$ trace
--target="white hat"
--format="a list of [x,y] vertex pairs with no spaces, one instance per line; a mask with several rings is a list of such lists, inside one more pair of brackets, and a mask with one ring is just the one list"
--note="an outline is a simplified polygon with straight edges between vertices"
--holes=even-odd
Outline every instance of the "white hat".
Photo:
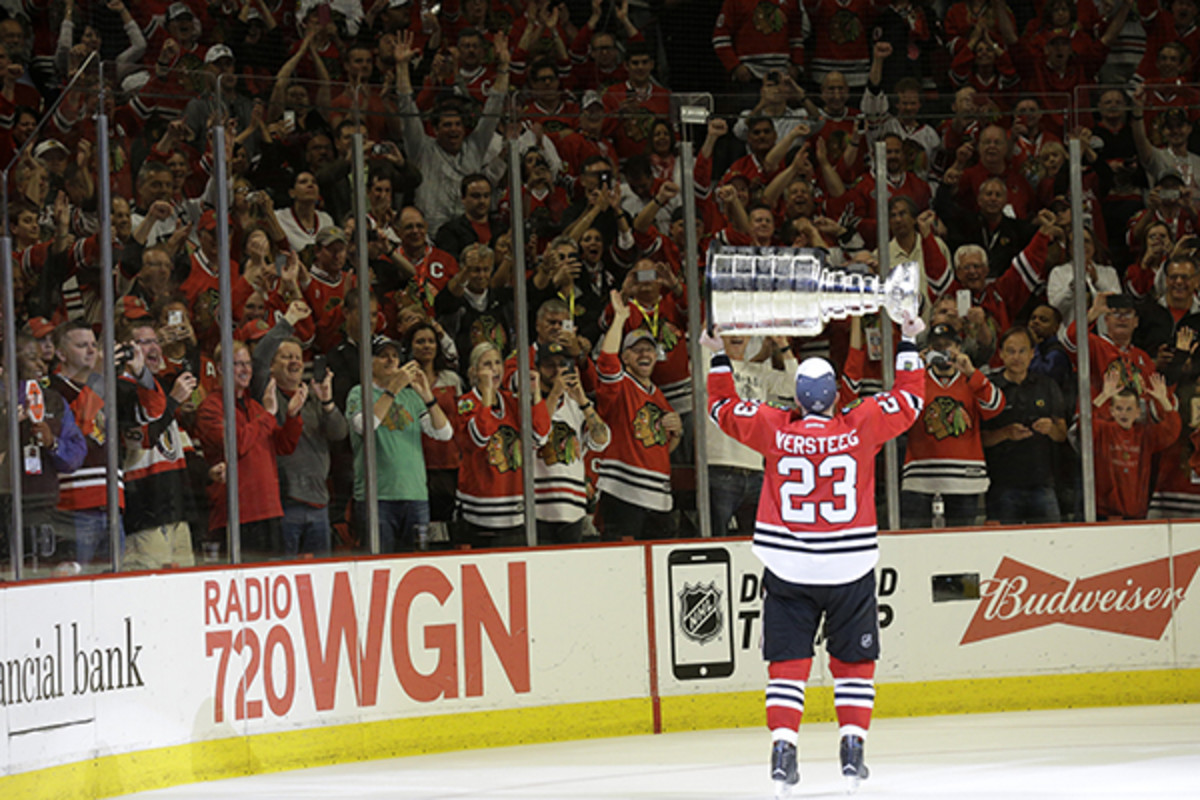
[[70,156],[70,150],[61,142],[56,139],[47,139],[38,144],[35,148],[33,154],[35,158],[42,158],[52,150],[60,150],[66,156]]
[[234,59],[234,55],[231,49],[227,46],[223,44],[217,44],[208,49],[205,56],[205,64],[212,64],[222,58]]

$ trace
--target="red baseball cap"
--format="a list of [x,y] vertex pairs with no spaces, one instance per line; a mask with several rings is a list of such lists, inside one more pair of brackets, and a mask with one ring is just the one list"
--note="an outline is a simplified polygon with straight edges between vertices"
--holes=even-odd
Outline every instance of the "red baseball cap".
[[126,319],[131,320],[151,317],[151,313],[142,300],[135,296],[127,295],[122,297],[122,314]]
[[42,339],[50,336],[53,332],[56,326],[46,318],[41,316],[30,318],[27,322],[27,326],[30,333],[35,339]]
[[271,328],[271,324],[264,320],[260,319],[254,319],[244,324],[234,332],[234,338],[241,341],[250,342],[254,342],[262,338]]

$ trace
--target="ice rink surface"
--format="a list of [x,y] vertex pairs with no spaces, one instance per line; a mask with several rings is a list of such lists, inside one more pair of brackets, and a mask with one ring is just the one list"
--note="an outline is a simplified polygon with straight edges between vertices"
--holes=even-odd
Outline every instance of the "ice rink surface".
[[[875,720],[865,749],[871,774],[856,796],[864,798],[946,798],[978,800],[1033,800],[1040,798],[1200,799],[1200,704],[1022,712]],[[765,800],[774,796],[768,775],[769,735],[765,729],[749,728],[568,742],[509,748],[485,749],[348,764],[184,786],[132,795],[140,799],[221,798],[388,798],[392,800],[550,800]],[[793,798],[844,798],[845,785],[838,769],[836,725],[802,724],[799,744],[801,781],[791,794]]]

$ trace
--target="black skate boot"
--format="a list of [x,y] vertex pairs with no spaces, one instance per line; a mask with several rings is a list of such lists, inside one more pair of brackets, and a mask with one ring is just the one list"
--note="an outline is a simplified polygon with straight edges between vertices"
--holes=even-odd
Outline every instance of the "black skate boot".
[[786,798],[790,793],[791,787],[798,783],[799,779],[797,761],[797,747],[789,742],[781,740],[777,740],[773,743],[771,761],[771,776],[775,786],[775,798]]
[[860,781],[868,778],[870,772],[864,762],[864,741],[862,737],[851,735],[845,735],[841,737],[840,750],[840,760],[843,774],[847,781],[847,793],[853,793],[857,791]]

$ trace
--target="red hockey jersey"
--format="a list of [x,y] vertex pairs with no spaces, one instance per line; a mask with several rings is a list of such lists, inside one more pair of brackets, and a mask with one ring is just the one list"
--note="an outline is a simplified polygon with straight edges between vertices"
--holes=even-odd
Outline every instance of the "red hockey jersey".
[[[512,528],[524,524],[523,471],[520,440],[520,410],[516,396],[504,389],[497,390],[497,407],[489,408],[484,405],[477,389],[473,389],[459,399],[455,436],[462,453],[456,497],[461,507],[463,519],[480,527],[492,529]],[[549,413],[543,399],[533,406],[533,439],[535,450],[546,442],[551,429]]]
[[340,340],[340,331],[345,319],[344,303],[346,294],[355,287],[354,272],[341,272],[336,282],[331,282],[326,278],[312,271],[310,283],[302,289],[304,298],[312,311],[316,332],[315,346],[319,352],[329,352]]
[[859,403],[830,418],[772,407],[759,401],[741,400],[736,391],[729,360],[723,353],[714,355],[708,380],[709,416],[725,433],[764,455],[765,471],[753,541],[753,552],[773,573],[790,582],[830,585],[852,582],[874,568],[878,560],[877,527],[874,497],[874,457],[884,444],[907,429],[922,409],[925,383],[921,361],[915,350],[906,349],[896,356],[896,380],[894,388]]
[[968,379],[958,372],[948,381],[944,383],[927,371],[925,394],[926,404],[922,417],[909,432],[905,463],[902,472],[902,489],[921,493],[976,494],[987,491],[989,480],[981,440],[981,421],[996,416],[1005,407],[1005,395],[977,369]]
[[775,0],[769,3],[758,0],[724,0],[714,28],[713,37],[714,50],[727,71],[731,72],[744,62],[759,78],[769,70],[787,70],[790,63],[804,65],[804,41],[807,35],[807,18],[802,4],[793,0]]
[[658,511],[670,511],[672,507],[670,480],[670,439],[661,418],[674,410],[656,385],[648,389],[624,370],[618,354],[602,352],[597,358],[596,367],[599,381],[596,390],[597,411],[611,429],[611,440],[603,458],[595,461],[598,475],[598,489],[631,504]]
[[[1141,397],[1150,383],[1150,377],[1157,369],[1155,361],[1149,354],[1132,344],[1122,349],[1106,336],[1099,335],[1089,330],[1088,337],[1091,382],[1091,397],[1095,398],[1102,391],[1107,373],[1114,370],[1120,375],[1123,387],[1132,389]],[[1059,337],[1073,364],[1077,364],[1078,354],[1076,324],[1073,320],[1068,326],[1064,336]],[[1100,416],[1109,416],[1105,405]]]

